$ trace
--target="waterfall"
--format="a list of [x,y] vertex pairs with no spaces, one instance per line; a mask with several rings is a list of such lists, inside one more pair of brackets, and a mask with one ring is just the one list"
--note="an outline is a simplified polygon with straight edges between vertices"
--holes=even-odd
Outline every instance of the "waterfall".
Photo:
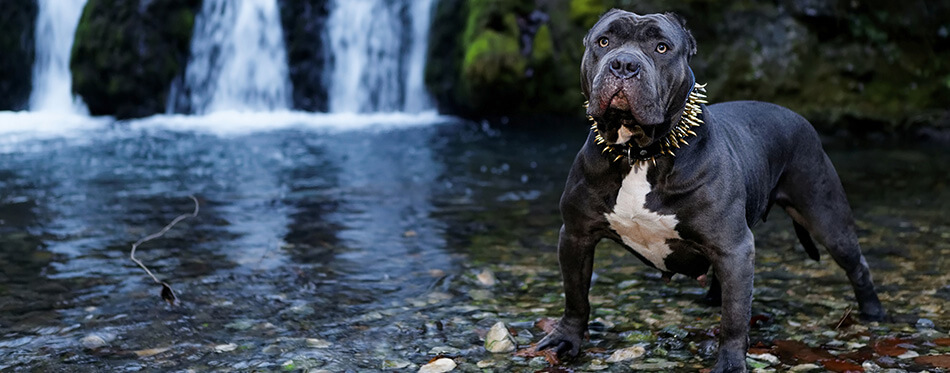
[[71,114],[88,114],[88,110],[79,98],[72,95],[72,80],[69,63],[76,28],[87,0],[39,0],[35,34],[35,60],[33,70],[33,84],[29,106],[31,111]]
[[432,107],[431,100],[425,89],[423,79],[429,24],[431,18],[432,0],[335,0],[332,4],[327,25],[328,45],[327,50],[332,62],[328,91],[330,112],[340,113],[395,112],[419,112]]
[[184,90],[191,112],[202,114],[220,111],[272,111],[289,109],[291,100],[291,84],[289,80],[286,52],[276,0],[204,0],[200,14],[196,17],[191,46],[191,56],[185,73]]

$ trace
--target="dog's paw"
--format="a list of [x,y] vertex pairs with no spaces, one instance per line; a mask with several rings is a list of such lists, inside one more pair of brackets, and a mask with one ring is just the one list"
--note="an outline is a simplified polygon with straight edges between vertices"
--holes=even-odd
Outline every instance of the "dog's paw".
[[583,343],[583,338],[586,331],[586,323],[577,322],[573,322],[563,319],[557,323],[554,329],[537,344],[536,349],[538,351],[554,348],[559,358],[570,358],[575,357],[579,354],[580,348]]

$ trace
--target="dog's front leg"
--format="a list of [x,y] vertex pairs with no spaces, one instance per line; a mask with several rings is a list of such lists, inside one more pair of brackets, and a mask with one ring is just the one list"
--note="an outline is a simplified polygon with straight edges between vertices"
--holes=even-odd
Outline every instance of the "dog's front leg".
[[754,245],[751,231],[747,231],[737,244],[719,247],[724,248],[713,256],[713,266],[721,285],[722,299],[719,352],[717,360],[712,372],[716,373],[733,372],[747,372],[745,359],[748,348],[749,321],[751,317],[751,307],[754,271]]
[[590,311],[590,306],[588,297],[591,280],[595,245],[596,241],[590,234],[578,233],[562,225],[559,236],[558,253],[559,263],[565,296],[565,311],[563,316],[556,325],[554,330],[538,343],[536,350],[540,351],[549,348],[556,348],[558,356],[574,357],[578,354],[586,332]]

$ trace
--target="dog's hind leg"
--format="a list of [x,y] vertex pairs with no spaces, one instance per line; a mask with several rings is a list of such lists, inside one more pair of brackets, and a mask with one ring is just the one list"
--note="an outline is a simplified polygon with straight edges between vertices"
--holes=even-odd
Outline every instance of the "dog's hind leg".
[[[823,152],[817,151],[809,155],[800,154],[797,162],[793,161],[788,167],[779,182],[776,201],[805,232],[801,232],[796,228],[799,238],[808,237],[808,233],[826,248],[835,261],[846,273],[852,285],[863,318],[871,320],[880,320],[884,318],[885,312],[875,291],[869,268],[858,243],[852,213],[842,186],[831,162]],[[807,242],[803,240],[806,250],[814,258]]]

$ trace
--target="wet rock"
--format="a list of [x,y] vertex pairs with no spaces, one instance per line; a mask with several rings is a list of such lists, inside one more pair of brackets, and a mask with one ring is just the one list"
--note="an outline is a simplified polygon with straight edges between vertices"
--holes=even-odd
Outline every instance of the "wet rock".
[[306,341],[307,346],[314,348],[321,348],[319,349],[329,348],[333,344],[328,341],[322,339],[314,338],[307,338]]
[[226,344],[222,344],[214,346],[214,351],[218,353],[228,352],[233,351],[237,349],[238,345],[234,343],[230,343]]
[[763,354],[747,354],[747,357],[751,358],[755,360],[766,362],[773,365],[779,363],[779,360],[777,356],[767,353]]
[[492,367],[497,363],[493,360],[481,360],[476,363],[477,367],[481,369]]
[[609,367],[610,366],[606,365],[604,361],[599,359],[592,359],[590,364],[588,367],[589,370],[594,371],[598,371],[608,369]]
[[934,329],[935,325],[933,321],[929,319],[923,318],[919,318],[921,319],[918,319],[915,326],[919,329]]
[[429,355],[454,355],[459,353],[460,349],[454,347],[448,346],[437,346],[429,350]]
[[679,363],[668,361],[666,360],[652,359],[648,362],[630,364],[630,368],[636,371],[669,371],[672,369],[679,367]]
[[617,350],[613,352],[606,362],[610,363],[614,363],[632,360],[643,356],[646,352],[644,347],[640,345],[630,347]]
[[106,340],[102,336],[95,334],[91,334],[81,338],[80,342],[83,347],[87,349],[94,349],[102,347],[107,345]]
[[533,369],[542,369],[548,366],[549,364],[547,360],[543,357],[539,356],[531,359],[528,362],[529,367]]
[[253,325],[253,323],[249,320],[243,319],[245,320],[239,320],[226,324],[225,327],[230,329],[239,330],[245,330],[250,329]]
[[820,369],[820,367],[814,364],[802,364],[794,366],[790,368],[790,372],[808,372]]
[[424,365],[419,369],[418,373],[440,373],[449,372],[455,369],[457,365],[452,359],[446,358],[441,358]]
[[908,350],[908,351],[896,357],[899,359],[911,359],[919,356],[919,353],[916,352],[911,350]]
[[393,359],[391,360],[387,359],[382,362],[381,368],[385,370],[398,369],[403,369],[408,367],[411,363],[410,361],[402,359]]
[[480,284],[486,286],[490,287],[495,285],[497,281],[494,274],[491,270],[484,270],[476,276]]
[[499,322],[494,324],[485,336],[485,347],[489,352],[496,353],[510,352],[516,349],[515,341],[513,339],[507,328],[503,322]]
[[877,373],[882,371],[883,369],[878,365],[872,361],[866,361],[861,365],[865,372],[870,373]]

